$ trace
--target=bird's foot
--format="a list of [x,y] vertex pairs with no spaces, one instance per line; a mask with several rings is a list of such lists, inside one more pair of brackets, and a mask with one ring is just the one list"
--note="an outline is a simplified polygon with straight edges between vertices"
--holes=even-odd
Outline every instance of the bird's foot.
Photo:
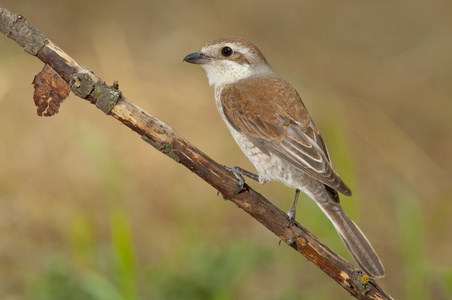
[[245,180],[243,176],[246,176],[254,180],[259,181],[259,176],[255,174],[241,168],[237,166],[232,167],[228,167],[224,165],[222,166],[227,169],[229,171],[237,178],[239,182],[239,186],[235,193],[234,192],[235,195],[240,193],[246,190],[248,190],[248,186],[246,185]]
[[295,221],[296,211],[296,210],[295,206],[292,206],[290,210],[287,213],[287,214],[289,218],[288,228],[289,227],[291,227]]

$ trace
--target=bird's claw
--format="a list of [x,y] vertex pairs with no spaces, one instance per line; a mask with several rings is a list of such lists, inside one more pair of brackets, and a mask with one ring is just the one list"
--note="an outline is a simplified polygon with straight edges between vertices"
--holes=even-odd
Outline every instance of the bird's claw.
[[295,207],[292,207],[287,213],[287,214],[289,218],[288,228],[289,227],[290,227],[294,224],[295,220],[296,211]]
[[246,185],[245,180],[241,172],[241,169],[238,167],[228,167],[224,165],[222,166],[227,169],[229,171],[238,179],[239,183],[239,185],[237,189],[234,193],[234,195],[236,195],[244,191],[246,191],[248,190],[248,186]]

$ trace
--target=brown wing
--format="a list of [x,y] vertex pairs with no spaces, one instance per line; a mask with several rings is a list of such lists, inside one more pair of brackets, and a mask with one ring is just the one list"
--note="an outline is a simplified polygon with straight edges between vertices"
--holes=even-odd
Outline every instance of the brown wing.
[[309,116],[296,90],[284,80],[278,77],[270,78],[254,78],[225,87],[221,93],[222,107],[226,118],[235,130],[241,132],[261,150],[265,153],[275,155],[331,188],[346,195],[351,195],[351,191],[333,169],[324,143],[318,131]]

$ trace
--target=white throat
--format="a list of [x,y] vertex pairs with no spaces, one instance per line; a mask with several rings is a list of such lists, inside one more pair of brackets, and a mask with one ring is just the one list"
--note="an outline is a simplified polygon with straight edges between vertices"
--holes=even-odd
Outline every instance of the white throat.
[[252,70],[250,65],[246,64],[239,64],[239,63],[227,60],[223,60],[219,61],[214,61],[201,65],[205,71],[207,75],[210,86],[214,86],[216,88],[228,84],[233,83],[246,78],[252,75]]

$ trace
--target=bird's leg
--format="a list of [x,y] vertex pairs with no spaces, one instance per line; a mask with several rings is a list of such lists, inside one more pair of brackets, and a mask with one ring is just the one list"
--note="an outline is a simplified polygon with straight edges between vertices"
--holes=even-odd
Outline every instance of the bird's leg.
[[296,211],[296,206],[298,201],[299,193],[300,195],[300,190],[298,189],[296,189],[294,201],[292,206],[290,210],[289,210],[287,214],[289,217],[289,227],[292,226],[293,222],[295,221]]
[[237,166],[232,167],[228,167],[223,165],[227,170],[234,174],[234,175],[239,181],[239,187],[237,191],[234,193],[237,194],[244,190],[245,184],[245,180],[243,176],[249,177],[250,178],[256,181],[259,181],[259,176],[255,174],[241,168]]

